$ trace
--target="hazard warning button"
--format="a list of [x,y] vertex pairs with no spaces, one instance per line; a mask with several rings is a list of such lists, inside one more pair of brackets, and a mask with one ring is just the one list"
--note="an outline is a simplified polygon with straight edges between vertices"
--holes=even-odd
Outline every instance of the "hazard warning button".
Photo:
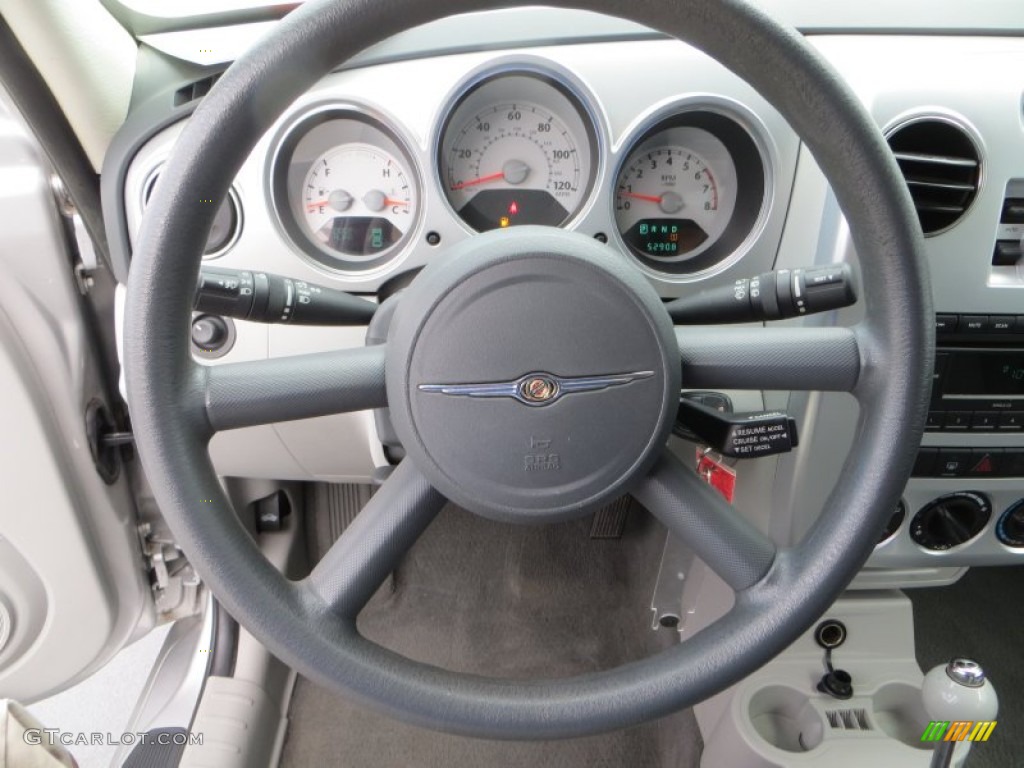
[[973,477],[1000,477],[1003,473],[1003,464],[1004,454],[1001,449],[990,449],[974,448],[971,452],[970,460],[967,464],[967,475]]

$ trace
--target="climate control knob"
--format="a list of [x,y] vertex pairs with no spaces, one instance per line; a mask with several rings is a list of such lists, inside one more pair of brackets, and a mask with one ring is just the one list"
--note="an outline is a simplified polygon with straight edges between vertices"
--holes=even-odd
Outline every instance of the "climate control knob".
[[944,551],[965,543],[977,536],[988,522],[991,516],[991,503],[984,494],[972,491],[963,491],[942,496],[922,507],[913,518],[910,525],[910,536],[921,547],[935,551]]
[[1024,548],[1024,499],[1020,499],[1008,508],[997,523],[996,534],[999,540],[1007,546],[1015,548]]
[[907,511],[906,505],[902,499],[898,504],[880,536],[878,544],[886,542],[894,536],[905,520]]

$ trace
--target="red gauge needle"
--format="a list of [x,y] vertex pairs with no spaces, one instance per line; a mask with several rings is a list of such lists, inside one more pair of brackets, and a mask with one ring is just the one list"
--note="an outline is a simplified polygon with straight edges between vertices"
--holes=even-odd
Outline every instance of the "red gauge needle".
[[451,187],[451,191],[456,191],[464,188],[498,180],[504,178],[505,174],[503,170],[495,173],[459,183]]
[[[394,200],[386,197],[383,201],[384,206],[407,206],[411,204],[407,201]],[[326,200],[313,202],[307,204],[308,209],[313,210],[317,208],[330,205],[330,201]]]
[[642,200],[659,204],[662,202],[663,196],[656,196],[626,192],[619,192],[619,195],[625,197]]

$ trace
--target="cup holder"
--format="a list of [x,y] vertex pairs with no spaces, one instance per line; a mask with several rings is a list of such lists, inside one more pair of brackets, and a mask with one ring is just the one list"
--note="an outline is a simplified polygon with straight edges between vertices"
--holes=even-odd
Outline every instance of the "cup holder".
[[820,714],[812,705],[807,695],[795,689],[780,685],[762,688],[750,699],[749,710],[750,721],[759,735],[772,746],[788,752],[809,752],[820,745],[824,736],[824,724]]
[[879,689],[872,697],[874,723],[890,737],[899,741],[908,746],[920,749],[931,749],[932,744],[921,741],[921,736],[929,722],[922,703],[920,688],[905,683],[892,683]]

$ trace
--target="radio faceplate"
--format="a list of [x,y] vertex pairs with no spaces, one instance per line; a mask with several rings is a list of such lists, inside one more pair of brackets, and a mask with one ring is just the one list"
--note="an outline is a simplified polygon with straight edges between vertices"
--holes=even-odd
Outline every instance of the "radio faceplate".
[[1009,316],[1008,331],[992,332],[992,318],[980,323],[982,316],[939,314],[936,325],[939,344],[937,349],[931,401],[926,431],[943,433],[940,445],[922,447],[913,470],[913,477],[1024,478],[1024,448],[997,446],[994,440],[982,445],[966,445],[955,437],[958,433],[988,433],[1008,436],[1024,433],[1024,316]]
[[937,333],[939,340],[936,356],[931,405],[926,429],[931,432],[1024,432],[1024,316],[1010,317],[1010,331],[992,333],[993,318],[973,315],[939,315],[937,319]]

